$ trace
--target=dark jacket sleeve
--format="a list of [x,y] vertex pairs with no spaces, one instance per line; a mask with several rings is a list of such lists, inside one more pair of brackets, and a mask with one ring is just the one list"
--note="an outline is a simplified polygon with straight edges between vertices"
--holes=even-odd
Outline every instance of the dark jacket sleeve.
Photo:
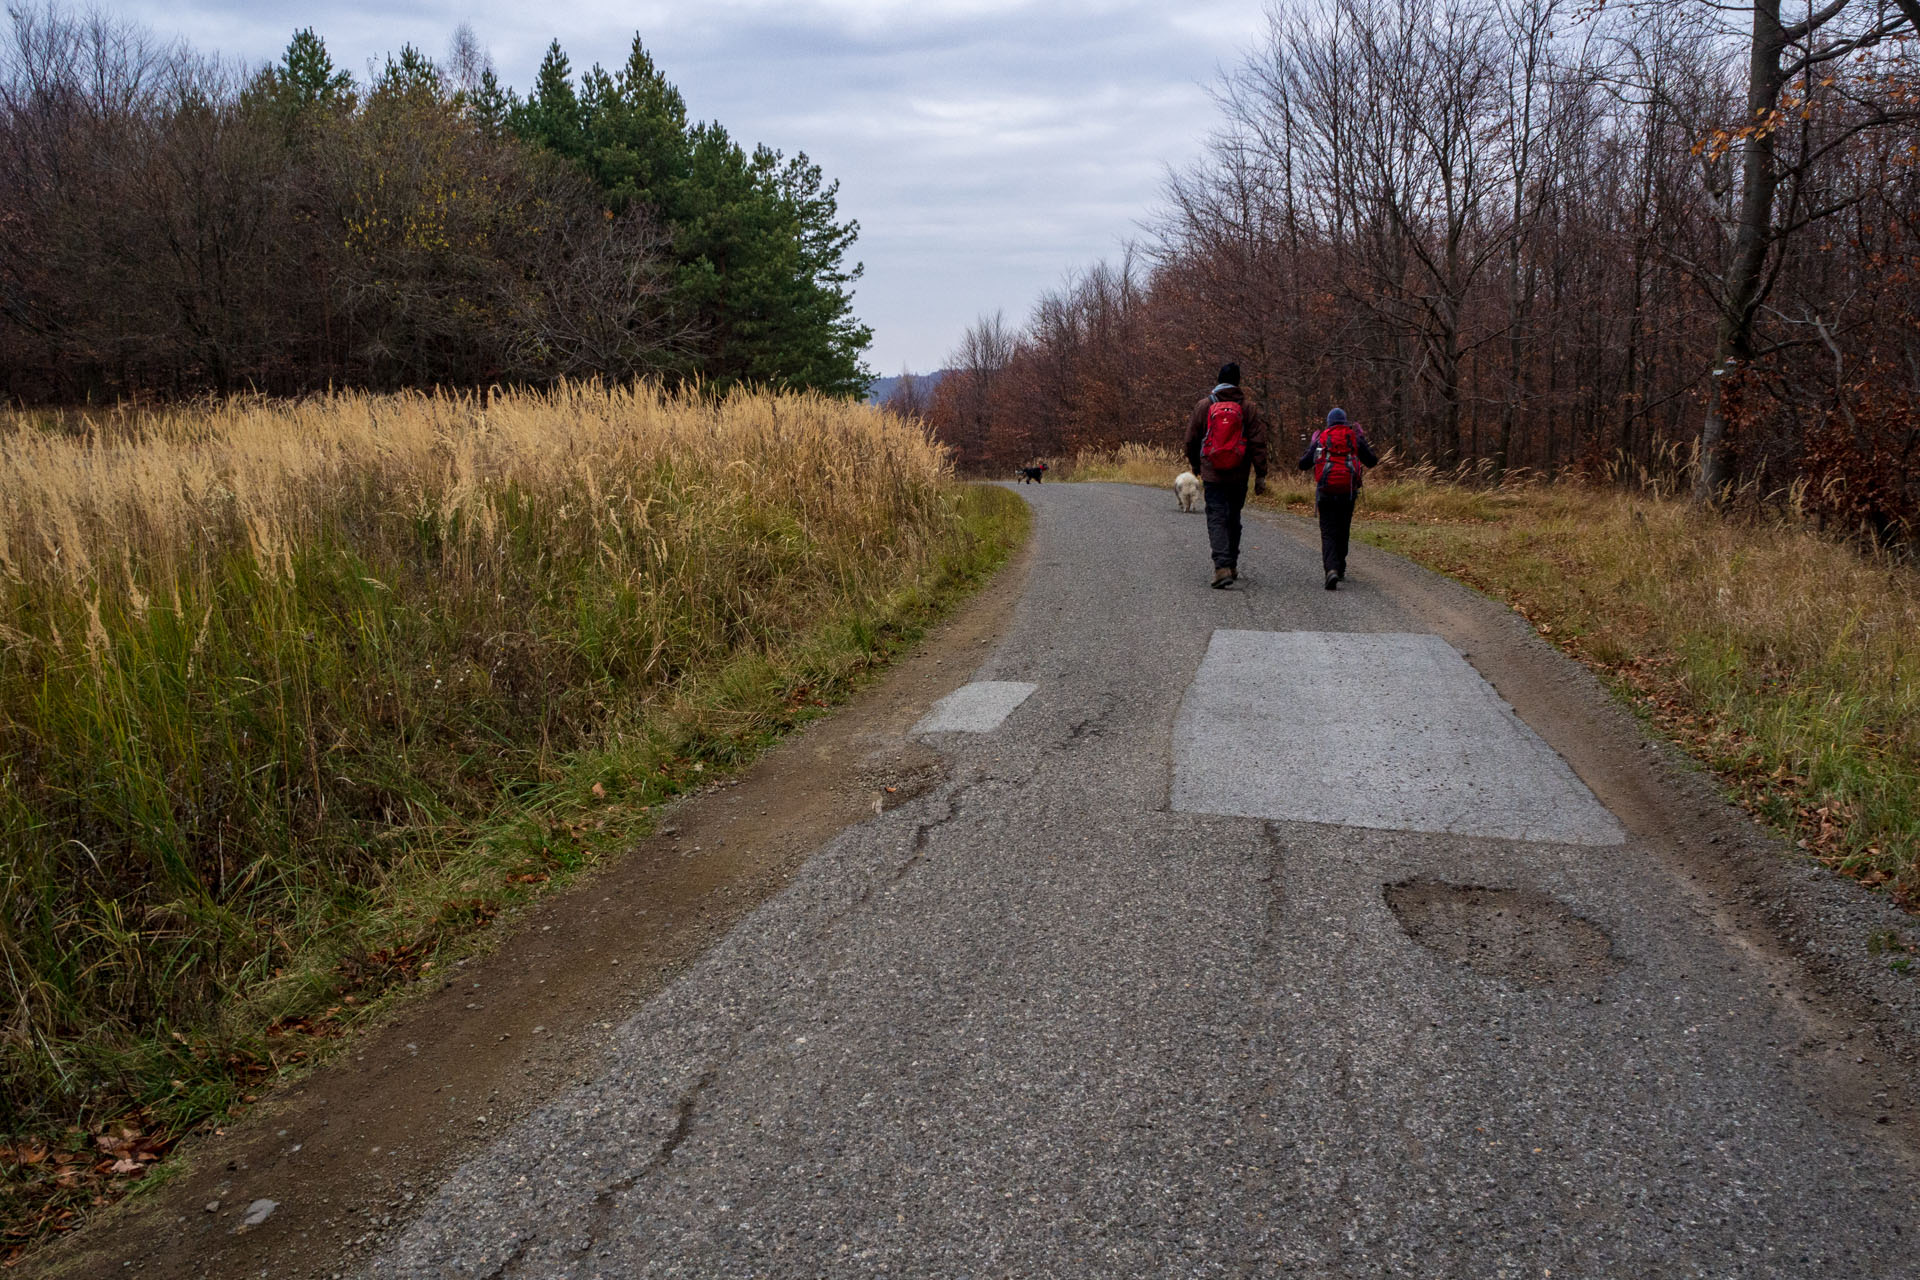
[[1201,467],[1201,448],[1203,443],[1207,417],[1208,400],[1204,399],[1197,403],[1188,420],[1184,448],[1184,452],[1191,470],[1198,474]]
[[1248,447],[1248,460],[1255,478],[1265,479],[1269,463],[1269,443],[1265,416],[1256,405],[1249,415],[1246,431]]
[[1318,432],[1310,434],[1307,447],[1299,459],[1297,465],[1297,470],[1310,470],[1314,464],[1318,437]]
[[1365,432],[1357,430],[1357,452],[1362,464],[1368,467],[1375,467],[1379,465],[1379,460]]

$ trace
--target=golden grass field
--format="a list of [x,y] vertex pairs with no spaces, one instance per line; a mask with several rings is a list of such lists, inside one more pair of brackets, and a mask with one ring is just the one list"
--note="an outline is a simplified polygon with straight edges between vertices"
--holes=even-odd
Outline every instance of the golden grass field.
[[90,1137],[110,1126],[132,1165],[290,1068],[502,909],[629,843],[654,805],[707,770],[735,763],[847,691],[1002,559],[1025,525],[1014,496],[956,483],[947,455],[917,426],[865,406],[808,395],[667,396],[653,389],[571,386],[544,393],[346,395],[0,421],[0,960],[0,1093],[10,1140],[0,1208],[16,1243],[63,1200],[80,1205],[110,1173]]

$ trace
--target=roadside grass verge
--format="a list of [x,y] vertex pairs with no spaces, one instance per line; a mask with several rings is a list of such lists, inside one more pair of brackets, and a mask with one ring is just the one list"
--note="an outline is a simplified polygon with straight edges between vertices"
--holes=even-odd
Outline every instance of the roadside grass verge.
[[[1887,891],[1907,909],[1920,909],[1920,571],[1819,536],[1791,510],[1785,518],[1702,515],[1680,500],[1572,483],[1544,484],[1520,475],[1498,485],[1481,476],[1402,465],[1387,456],[1369,478],[1355,527],[1358,537],[1467,583],[1513,607],[1547,638],[1598,672],[1639,714],[1716,774],[1739,803],[1829,867]],[[1065,470],[1069,479],[1128,480],[1167,488],[1186,462],[1173,450],[1133,447],[1083,456]],[[1281,449],[1260,504],[1312,517],[1311,484]]]
[[1025,532],[1026,506],[1004,490],[957,484],[946,456],[921,430],[871,408],[809,396],[736,395],[720,402],[578,385],[543,394],[342,396],[102,417],[80,432],[0,419],[0,943],[9,1003],[0,1028],[0,1255],[64,1227],[156,1166],[183,1133],[221,1119],[284,1073],[302,1070],[414,980],[481,944],[488,921],[632,843],[664,800],[747,760],[783,732],[844,697],[1002,561]]

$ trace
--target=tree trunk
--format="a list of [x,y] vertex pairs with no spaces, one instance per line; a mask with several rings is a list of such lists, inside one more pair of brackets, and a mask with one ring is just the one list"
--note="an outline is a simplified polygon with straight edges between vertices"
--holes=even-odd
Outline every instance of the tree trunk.
[[1504,477],[1510,468],[1515,427],[1522,405],[1527,397],[1529,381],[1526,368],[1526,345],[1522,334],[1529,308],[1522,295],[1520,280],[1519,247],[1514,245],[1515,258],[1508,281],[1509,305],[1508,377],[1509,385],[1502,416],[1495,470],[1496,475]]
[[1753,0],[1754,22],[1750,59],[1747,126],[1755,131],[1747,140],[1743,159],[1741,200],[1719,301],[1720,311],[1706,415],[1702,425],[1694,499],[1701,506],[1721,503],[1735,478],[1735,458],[1723,411],[1722,380],[1751,359],[1755,310],[1759,300],[1767,257],[1773,242],[1772,216],[1779,180],[1771,118],[1782,87],[1782,56],[1787,40],[1780,19],[1780,0]]
[[1444,463],[1456,467],[1464,460],[1467,452],[1462,412],[1460,378],[1460,361],[1457,335],[1449,330],[1439,361],[1442,382],[1443,416],[1442,442],[1445,452]]

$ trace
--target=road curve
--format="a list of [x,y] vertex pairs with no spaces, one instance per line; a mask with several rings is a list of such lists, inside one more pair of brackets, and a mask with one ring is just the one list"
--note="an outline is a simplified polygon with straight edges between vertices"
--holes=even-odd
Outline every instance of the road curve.
[[1707,923],[1670,864],[1604,809],[1554,753],[1363,570],[1338,593],[1320,590],[1316,551],[1271,523],[1249,521],[1240,587],[1209,591],[1203,521],[1177,511],[1171,494],[1117,485],[1023,488],[1036,512],[1031,578],[1007,635],[925,738],[951,762],[947,783],[841,834],[798,877],[618,1030],[613,1069],[560,1095],[455,1174],[367,1273],[372,1277],[913,1276],[1915,1276],[1915,1170],[1896,1130],[1826,1104],[1792,1050],[1804,1029],[1762,960]]

